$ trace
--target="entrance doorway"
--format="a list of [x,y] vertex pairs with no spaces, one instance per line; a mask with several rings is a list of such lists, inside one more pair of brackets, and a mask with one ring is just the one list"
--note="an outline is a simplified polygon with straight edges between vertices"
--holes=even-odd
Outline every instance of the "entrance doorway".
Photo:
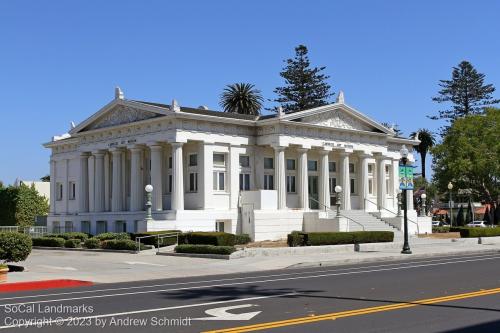
[[309,201],[309,208],[312,209],[319,209],[319,205],[318,202],[319,198],[318,183],[318,176],[308,176],[308,188],[309,198],[313,199]]

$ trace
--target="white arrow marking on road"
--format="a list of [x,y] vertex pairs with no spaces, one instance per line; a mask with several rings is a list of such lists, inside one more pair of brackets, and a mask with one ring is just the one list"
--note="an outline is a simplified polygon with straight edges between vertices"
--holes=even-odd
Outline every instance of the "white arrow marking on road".
[[205,313],[212,317],[194,318],[191,320],[249,320],[262,312],[262,311],[251,312],[238,314],[228,313],[228,310],[258,306],[251,304],[244,304],[240,305],[225,307],[215,308],[206,310]]
[[124,263],[131,265],[142,265],[157,266],[164,267],[168,265],[165,265],[159,264],[144,262],[139,262],[127,261]]
[[39,267],[51,269],[62,270],[72,271],[76,271],[77,270],[76,268],[67,266],[63,267],[58,266],[44,265],[36,265]]

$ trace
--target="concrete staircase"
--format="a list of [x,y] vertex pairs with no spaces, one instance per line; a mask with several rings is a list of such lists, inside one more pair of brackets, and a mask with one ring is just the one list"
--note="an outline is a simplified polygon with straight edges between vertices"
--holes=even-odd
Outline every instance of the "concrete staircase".
[[398,236],[402,233],[392,226],[388,224],[382,220],[368,213],[363,210],[341,210],[341,215],[345,216],[357,222],[349,221],[349,231],[363,231],[362,225],[365,231],[391,231],[395,233],[395,238],[399,238]]

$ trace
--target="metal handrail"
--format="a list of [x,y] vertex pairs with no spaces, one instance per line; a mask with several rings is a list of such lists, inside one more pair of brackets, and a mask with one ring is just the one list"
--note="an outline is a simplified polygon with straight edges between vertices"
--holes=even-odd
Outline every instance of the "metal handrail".
[[137,250],[136,253],[139,253],[141,250],[141,240],[143,239],[156,237],[157,249],[157,253],[161,252],[160,251],[160,239],[168,238],[172,237],[176,237],[176,244],[178,244],[179,236],[180,232],[175,232],[177,233],[169,233],[159,234],[144,236],[136,237],[135,240],[137,246]]
[[[378,204],[366,198],[364,200],[369,202],[373,204],[377,205],[377,209],[378,209],[380,213],[380,208],[384,209],[384,210],[389,212],[390,213],[395,215],[395,217],[401,217],[398,214],[384,207],[379,207]],[[420,234],[419,227],[418,223],[408,218],[407,219],[407,220],[415,224],[417,228],[417,233]],[[365,206],[366,208],[366,205]]]
[[329,207],[321,203],[315,199],[310,197],[309,196],[309,200],[311,200],[317,203],[325,208],[325,211],[329,210],[333,212],[338,216],[345,218],[355,223],[360,226],[361,226],[362,230],[365,231],[365,227],[363,225],[349,217],[346,216],[340,213],[338,213]]

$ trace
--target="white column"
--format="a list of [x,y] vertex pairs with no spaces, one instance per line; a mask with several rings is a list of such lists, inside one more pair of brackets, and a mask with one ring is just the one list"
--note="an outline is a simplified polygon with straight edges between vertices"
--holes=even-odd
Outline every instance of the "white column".
[[159,211],[163,210],[162,204],[163,200],[162,177],[162,169],[163,165],[162,160],[162,155],[163,147],[158,144],[154,144],[150,146],[151,156],[151,185],[153,186],[152,199],[152,211]]
[[[79,201],[78,212],[84,213],[89,211],[89,192],[88,169],[88,161],[89,153],[81,153],[80,158],[80,165],[79,188]],[[53,198],[56,199],[55,195]]]
[[344,210],[351,210],[350,189],[350,185],[349,162],[349,152],[341,152],[340,155],[341,178],[342,180],[342,199],[341,208]]
[[118,212],[123,210],[122,202],[123,204],[122,195],[123,188],[122,185],[122,151],[118,149],[114,149],[110,152],[112,152],[112,158],[113,162],[112,171],[113,175],[112,184],[112,201],[111,210],[114,212]]
[[360,160],[360,174],[359,172],[360,177],[359,194],[360,206],[362,209],[366,209],[366,204],[365,200],[368,196],[368,158],[372,157],[371,156],[370,154],[360,154],[359,158]]
[[88,166],[89,196],[89,211],[94,213],[95,209],[95,158],[92,154],[88,159]]
[[299,173],[298,182],[299,200],[300,208],[309,209],[309,203],[308,180],[307,156],[308,149],[304,148],[298,148],[299,157],[298,170]]
[[394,211],[397,211],[398,206],[397,191],[399,188],[399,159],[394,159],[393,158],[391,167],[392,169],[392,180],[391,184],[392,184],[393,204]]
[[203,209],[209,209],[214,208],[213,203],[213,145],[210,143],[200,142],[200,146],[199,155],[201,157],[199,163],[199,169],[201,166],[202,170],[198,169],[199,173],[198,174],[201,180],[199,180],[201,185],[202,201],[203,199],[202,205]]
[[127,151],[123,149],[121,156],[121,193],[122,207],[122,211],[126,211],[127,209],[127,189],[128,189],[127,185],[128,181],[127,176]]
[[130,183],[131,181],[130,204],[130,211],[142,211],[144,207],[144,201],[143,199],[145,194],[144,191],[142,169],[141,167],[142,163],[142,148],[138,147],[130,147],[131,155],[131,176]]
[[110,176],[111,178],[110,163],[110,156],[108,152],[106,152],[104,156],[104,210],[106,211],[110,211],[111,209],[110,197],[111,195],[111,181]]
[[329,172],[328,157],[329,151],[325,150],[319,151],[320,157],[320,161],[319,184],[319,195],[320,209],[324,209],[326,207],[330,207],[330,202],[329,179]]
[[95,170],[94,201],[95,199],[94,210],[96,212],[103,212],[104,210],[104,152],[94,152],[95,164]]
[[64,183],[63,188],[65,189],[64,202],[64,207],[63,211],[67,213],[69,212],[69,197],[70,193],[69,180],[69,164],[70,160],[65,158],[64,163]]
[[377,161],[377,183],[378,181],[377,188],[377,205],[379,210],[380,210],[386,206],[385,199],[386,201],[386,182],[385,165],[385,161],[384,156],[379,155],[376,159]]
[[235,146],[230,146],[229,157],[229,179],[230,201],[230,208],[234,209],[238,208],[239,197],[240,193],[239,184],[239,176],[240,172],[239,167],[239,157],[244,151],[243,147]]
[[[51,158],[50,163],[50,212],[51,214],[55,213],[55,204],[57,196],[56,181],[56,161]],[[85,161],[86,163],[86,158]]]
[[171,144],[172,146],[172,176],[173,182],[172,186],[171,203],[172,210],[184,210],[184,198],[183,165],[183,148],[182,150],[183,143],[175,142]]
[[285,147],[281,147],[277,146],[279,147],[274,147],[275,151],[275,180],[277,193],[278,209],[286,209],[286,185],[285,162]]
[[414,210],[413,192],[413,190],[407,190],[407,210]]

